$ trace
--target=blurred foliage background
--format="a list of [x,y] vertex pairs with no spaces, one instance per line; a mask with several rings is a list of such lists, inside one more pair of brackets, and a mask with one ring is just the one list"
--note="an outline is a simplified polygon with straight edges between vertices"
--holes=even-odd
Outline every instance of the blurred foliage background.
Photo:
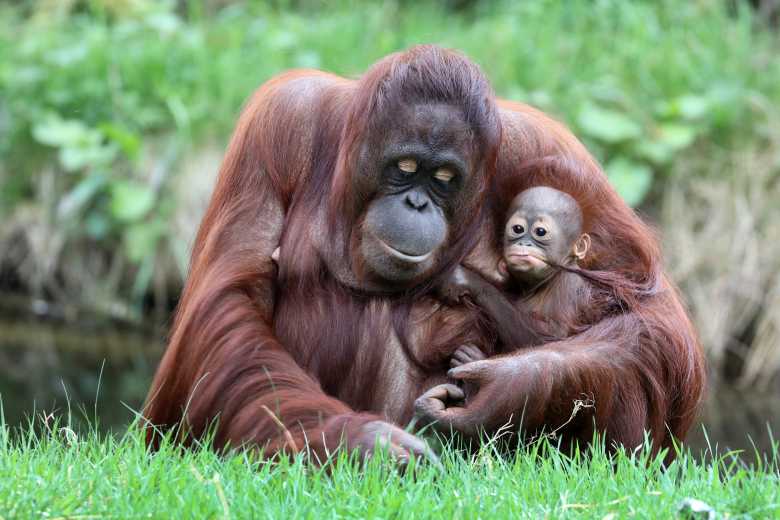
[[603,164],[622,196],[658,227],[664,241],[670,273],[683,290],[716,374],[739,384],[771,387],[780,369],[780,39],[775,26],[776,2],[641,0],[504,1],[390,2],[251,1],[39,0],[0,5],[0,296],[23,295],[36,312],[76,323],[95,316],[132,323],[166,323],[186,275],[189,249],[229,135],[244,100],[264,81],[285,68],[315,67],[354,77],[381,56],[417,43],[432,42],[464,51],[483,67],[500,96],[533,104],[567,123]]

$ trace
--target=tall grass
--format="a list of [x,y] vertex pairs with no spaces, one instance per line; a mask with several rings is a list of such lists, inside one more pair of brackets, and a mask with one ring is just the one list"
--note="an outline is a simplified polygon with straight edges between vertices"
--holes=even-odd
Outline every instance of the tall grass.
[[90,432],[83,437],[54,425],[43,433],[0,431],[0,510],[6,518],[67,517],[286,518],[531,518],[554,517],[579,518],[620,518],[630,516],[649,518],[671,518],[690,507],[690,499],[697,499],[721,517],[760,518],[780,515],[780,484],[777,451],[749,466],[731,455],[699,461],[686,453],[664,470],[661,459],[650,457],[645,450],[608,457],[602,447],[567,458],[551,447],[549,439],[538,441],[508,458],[497,457],[489,445],[474,456],[448,448],[442,454],[442,469],[430,464],[417,465],[402,474],[381,454],[363,467],[342,454],[321,470],[301,460],[263,461],[250,452],[237,452],[223,458],[209,449],[181,450],[166,441],[158,452],[148,452],[141,432],[132,429],[121,438],[102,437]]

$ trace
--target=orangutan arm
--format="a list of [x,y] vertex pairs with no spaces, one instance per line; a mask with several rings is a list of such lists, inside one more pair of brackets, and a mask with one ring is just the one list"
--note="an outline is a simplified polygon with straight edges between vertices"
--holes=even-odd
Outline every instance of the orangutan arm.
[[335,81],[330,76],[293,73],[272,80],[259,89],[243,112],[222,165],[216,188],[196,239],[187,283],[177,312],[170,342],[152,385],[143,414],[155,428],[149,430],[148,440],[156,445],[160,433],[178,427],[178,438],[188,443],[203,436],[211,426],[215,428],[214,446],[220,448],[247,444],[263,448],[266,453],[308,451],[321,461],[339,446],[369,452],[380,436],[393,452],[399,437],[406,445],[396,451],[402,457],[411,452],[421,453],[424,448],[415,438],[369,414],[354,412],[345,404],[324,394],[318,383],[296,364],[289,352],[275,339],[272,326],[276,269],[271,257],[285,225],[286,209],[310,167],[312,152],[312,119],[317,113],[318,91]]
[[462,365],[451,370],[449,376],[465,385],[467,400],[464,406],[452,406],[451,396],[440,387],[433,388],[416,401],[417,415],[445,431],[451,429],[468,436],[475,436],[481,428],[491,433],[506,425],[521,427],[527,432],[556,431],[565,436],[575,408],[587,418],[591,417],[596,430],[602,433],[608,442],[633,447],[641,443],[648,430],[655,449],[671,446],[672,438],[683,439],[693,421],[703,392],[704,378],[703,366],[695,355],[698,346],[688,327],[678,327],[688,320],[670,288],[652,298],[656,301],[647,302],[642,315],[628,313],[604,319],[584,332],[571,338],[493,358]]

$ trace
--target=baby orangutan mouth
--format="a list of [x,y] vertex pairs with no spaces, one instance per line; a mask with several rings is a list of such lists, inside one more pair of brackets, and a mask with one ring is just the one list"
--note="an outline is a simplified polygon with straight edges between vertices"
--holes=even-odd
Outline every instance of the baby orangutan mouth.
[[504,257],[507,267],[515,271],[527,271],[536,268],[542,268],[546,263],[544,258],[536,255],[524,248],[520,247],[515,247],[507,253]]

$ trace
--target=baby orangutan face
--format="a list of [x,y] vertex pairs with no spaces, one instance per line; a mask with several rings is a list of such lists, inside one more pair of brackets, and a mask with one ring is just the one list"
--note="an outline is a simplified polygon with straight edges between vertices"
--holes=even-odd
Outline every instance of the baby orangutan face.
[[540,282],[551,276],[558,265],[569,266],[584,258],[590,245],[590,236],[582,232],[583,220],[581,209],[573,197],[561,191],[547,187],[535,187],[526,190],[517,195],[510,205],[509,214],[504,233],[504,248],[500,269],[505,269],[512,278],[521,283],[533,283]]

